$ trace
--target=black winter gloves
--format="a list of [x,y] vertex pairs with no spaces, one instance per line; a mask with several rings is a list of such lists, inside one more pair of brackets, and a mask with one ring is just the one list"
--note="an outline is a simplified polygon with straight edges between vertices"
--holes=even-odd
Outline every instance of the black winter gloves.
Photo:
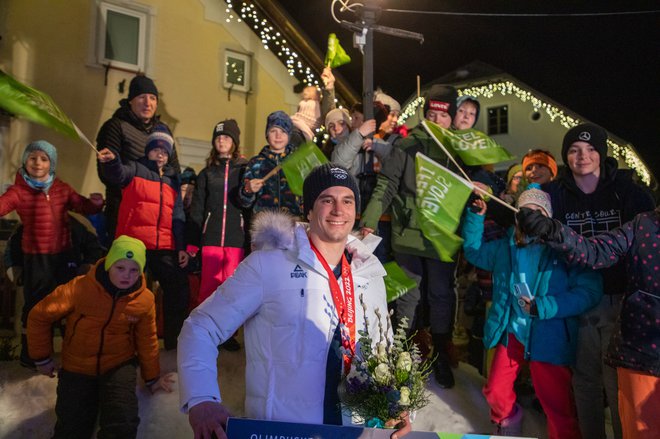
[[530,209],[522,206],[516,216],[519,228],[528,236],[533,237],[539,237],[546,241],[562,242],[562,237],[561,233],[562,227],[560,222],[551,218],[548,218],[539,211]]

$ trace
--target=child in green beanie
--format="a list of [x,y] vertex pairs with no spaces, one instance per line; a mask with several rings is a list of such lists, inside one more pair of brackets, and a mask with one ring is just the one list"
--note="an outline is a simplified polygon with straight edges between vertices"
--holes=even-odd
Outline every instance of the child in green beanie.
[[[122,234],[113,243],[106,258],[99,260],[89,272],[57,288],[32,309],[28,317],[28,339],[29,353],[40,373],[52,377],[58,372],[59,381],[57,390],[55,438],[91,437],[100,411],[98,437],[113,437],[136,438],[139,421],[136,388],[138,363],[142,377],[152,393],[160,389],[171,393],[174,380],[170,374],[160,377],[159,350],[156,329],[156,313],[154,295],[147,287],[143,272],[146,260],[146,248],[140,240]],[[66,335],[62,347],[62,366],[60,370],[52,357],[51,324],[65,317],[68,323]]]

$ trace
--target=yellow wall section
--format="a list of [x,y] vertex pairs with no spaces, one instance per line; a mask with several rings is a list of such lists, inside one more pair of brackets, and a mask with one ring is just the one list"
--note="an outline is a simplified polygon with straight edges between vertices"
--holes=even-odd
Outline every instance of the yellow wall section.
[[[147,71],[154,80],[161,94],[158,112],[174,131],[174,136],[210,142],[212,130],[217,122],[226,118],[235,118],[241,129],[241,150],[248,158],[258,152],[265,143],[265,120],[270,112],[281,109],[292,115],[291,88],[295,81],[287,76],[285,67],[280,64],[274,70],[271,58],[264,68],[263,56],[275,57],[272,53],[263,54],[258,38],[254,35],[239,41],[227,31],[224,24],[203,18],[210,3],[202,0],[142,0],[138,4],[150,7],[152,15],[151,46],[152,50]],[[1,0],[0,17],[0,68],[25,83],[47,93],[94,143],[99,128],[118,107],[119,100],[127,96],[129,83],[134,73],[110,69],[106,77],[105,69],[89,64],[90,37],[94,34],[94,9],[97,3],[92,0]],[[43,138],[55,144],[59,153],[58,176],[84,194],[104,189],[96,174],[95,154],[86,144],[71,140],[53,131],[25,121],[12,119],[8,136],[0,145],[5,147],[0,172],[3,184],[12,182],[24,147],[30,141]],[[233,91],[230,97],[222,85],[224,54],[225,48],[258,54],[252,60],[252,94]],[[118,84],[126,79],[124,94],[119,93]],[[231,26],[247,26],[233,22]],[[216,7],[222,7],[219,0]]]

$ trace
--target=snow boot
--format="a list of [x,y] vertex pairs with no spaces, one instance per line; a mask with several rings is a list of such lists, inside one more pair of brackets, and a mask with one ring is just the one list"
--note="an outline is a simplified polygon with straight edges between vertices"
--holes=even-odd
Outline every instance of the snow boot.
[[519,404],[515,404],[513,414],[508,417],[504,419],[498,424],[496,424],[496,428],[494,434],[501,436],[522,436],[522,426],[523,412],[522,408]]
[[434,349],[434,354],[435,358],[433,368],[436,381],[441,388],[449,389],[454,387],[455,381],[451,367],[451,361],[449,353],[447,349],[451,338],[451,334],[432,334]]
[[20,365],[31,370],[36,371],[36,367],[34,361],[29,357],[28,350],[27,338],[26,334],[21,334],[21,348],[19,361]]

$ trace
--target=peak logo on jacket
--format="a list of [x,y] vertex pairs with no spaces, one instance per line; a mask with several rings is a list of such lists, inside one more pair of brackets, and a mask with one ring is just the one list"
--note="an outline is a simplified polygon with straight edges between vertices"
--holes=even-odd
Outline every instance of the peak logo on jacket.
[[294,269],[290,274],[291,279],[292,278],[307,278],[307,272],[303,270],[300,266],[301,265],[296,265]]

